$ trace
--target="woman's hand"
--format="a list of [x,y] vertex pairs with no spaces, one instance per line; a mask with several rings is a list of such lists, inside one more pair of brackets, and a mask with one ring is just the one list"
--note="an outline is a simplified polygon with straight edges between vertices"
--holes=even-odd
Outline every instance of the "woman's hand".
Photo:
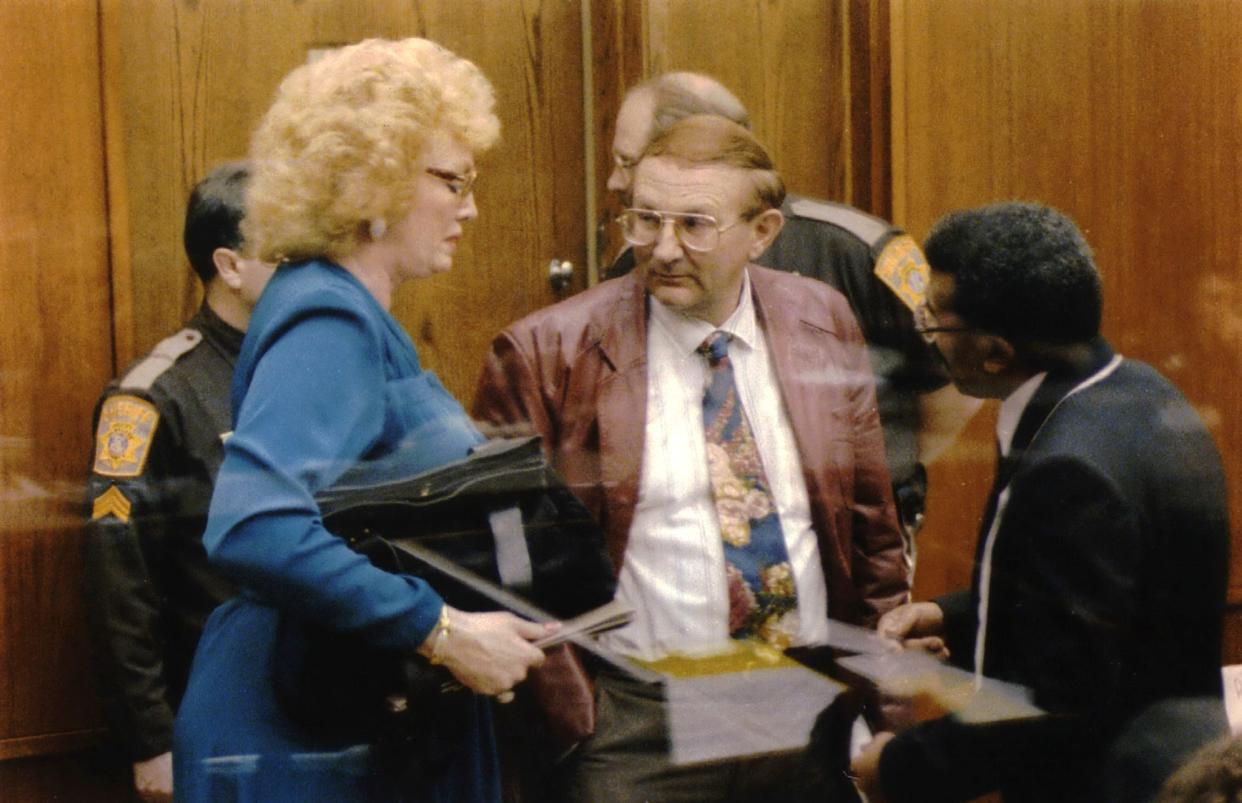
[[916,649],[925,651],[941,659],[948,659],[949,652],[944,640],[944,614],[940,606],[932,602],[915,602],[901,605],[883,614],[876,627],[880,635],[898,640],[904,649]]
[[[542,665],[545,652],[529,643],[554,633],[559,627],[559,623],[540,624],[531,622],[506,612],[470,613],[446,607],[450,624],[439,651],[441,662],[463,685],[480,694],[496,696],[508,691],[525,679],[528,669]],[[425,656],[431,655],[439,631],[434,631],[418,651]]]

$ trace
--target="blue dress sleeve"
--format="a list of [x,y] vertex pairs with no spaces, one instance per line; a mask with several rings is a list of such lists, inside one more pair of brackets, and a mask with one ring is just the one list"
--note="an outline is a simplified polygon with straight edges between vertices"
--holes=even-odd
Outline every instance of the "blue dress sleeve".
[[237,413],[235,431],[225,446],[225,456],[214,491],[204,543],[212,561],[259,598],[281,609],[339,630],[353,631],[378,646],[409,650],[421,645],[436,623],[443,601],[423,580],[380,571],[325,529],[313,495],[377,445],[385,417],[385,364],[381,341],[362,313],[336,308],[304,316],[265,342]]

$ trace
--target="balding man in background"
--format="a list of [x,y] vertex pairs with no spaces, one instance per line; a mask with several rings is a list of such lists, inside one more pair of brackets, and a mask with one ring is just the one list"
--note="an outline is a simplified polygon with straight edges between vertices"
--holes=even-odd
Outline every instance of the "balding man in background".
[[[847,205],[789,194],[781,208],[786,224],[756,264],[819,279],[844,294],[863,331],[875,375],[887,458],[904,538],[908,571],[913,575],[915,550],[914,536],[922,522],[927,484],[924,467],[948,446],[980,404],[955,391],[942,365],[914,327],[913,310],[923,301],[927,280],[927,264],[915,241],[892,224]],[[749,129],[750,123],[746,108],[726,87],[704,74],[673,72],[655,77],[629,90],[617,115],[613,146],[614,167],[606,186],[628,207],[635,165],[650,141],[679,119],[696,114],[717,114]],[[633,249],[626,249],[607,272],[607,279],[623,275],[634,268]]]

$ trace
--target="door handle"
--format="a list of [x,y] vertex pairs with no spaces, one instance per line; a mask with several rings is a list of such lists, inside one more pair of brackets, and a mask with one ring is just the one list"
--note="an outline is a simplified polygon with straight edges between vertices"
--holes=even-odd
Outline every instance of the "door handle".
[[565,292],[569,287],[572,280],[574,267],[571,262],[557,259],[553,259],[549,262],[548,271],[548,277],[549,283],[554,292],[561,294]]

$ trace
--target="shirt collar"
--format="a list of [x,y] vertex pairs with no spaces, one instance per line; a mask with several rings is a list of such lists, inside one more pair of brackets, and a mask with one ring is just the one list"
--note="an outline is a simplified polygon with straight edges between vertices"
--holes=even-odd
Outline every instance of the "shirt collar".
[[748,270],[744,270],[739,303],[731,315],[719,326],[715,326],[701,319],[686,315],[667,306],[651,295],[650,311],[652,320],[665,331],[683,353],[693,353],[711,333],[718,330],[731,333],[733,345],[739,343],[748,348],[753,348],[755,344],[757,325]]
[[214,345],[232,362],[236,357],[240,350],[245,334],[226,322],[204,301],[200,307],[199,311],[189,323],[203,333],[206,339]]
[[1002,455],[1008,455],[1018,425],[1023,413],[1031,399],[1047,375],[1045,371],[1031,377],[1005,398],[1001,405],[996,426],[998,441]]

